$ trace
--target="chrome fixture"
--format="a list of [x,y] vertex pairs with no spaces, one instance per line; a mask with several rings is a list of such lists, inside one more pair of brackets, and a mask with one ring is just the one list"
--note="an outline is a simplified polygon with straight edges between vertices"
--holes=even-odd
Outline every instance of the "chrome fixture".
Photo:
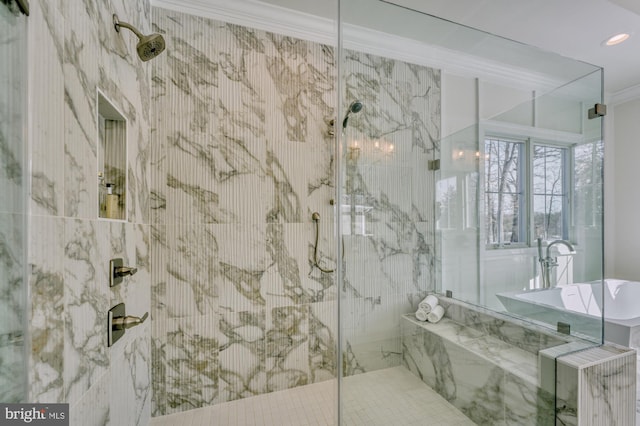
[[126,330],[133,327],[141,324],[145,322],[149,315],[147,311],[142,317],[128,316],[125,315],[125,303],[120,303],[109,310],[108,315],[108,346],[111,346],[124,335]]
[[143,323],[148,317],[148,312],[141,317],[142,318],[133,316],[115,317],[112,320],[112,327],[117,330],[122,330],[132,328],[132,327]]
[[329,130],[327,132],[328,135],[331,136],[335,136],[335,120],[333,119],[331,119],[328,123]]
[[359,113],[363,108],[363,104],[359,100],[355,100],[349,105],[347,113],[346,113],[344,118],[342,124],[343,129],[346,129],[348,122],[349,116],[352,114]]
[[546,248],[546,257],[542,257],[542,238],[537,238],[538,252],[538,260],[541,266],[542,288],[551,288],[550,279],[550,274],[551,268],[558,266],[557,259],[550,256],[550,249],[555,245],[561,244],[566,246],[569,250],[569,254],[575,254],[575,250],[572,244],[565,240],[555,240],[549,243]]
[[126,266],[125,267],[122,258],[111,259],[109,268],[110,272],[110,287],[114,287],[122,282],[124,277],[133,275],[137,272],[137,268]]
[[[359,113],[363,108],[363,104],[358,100],[354,100],[349,106],[347,112],[344,117],[342,123],[342,127],[343,133],[346,128],[348,123],[349,116],[352,114]],[[326,133],[330,136],[335,136],[335,128],[336,120],[333,119],[328,122],[329,131]]]
[[113,18],[114,26],[117,32],[120,32],[120,28],[126,28],[130,30],[138,37],[139,41],[136,48],[138,55],[142,61],[147,61],[157,56],[165,50],[165,41],[162,35],[156,33],[148,35],[144,35],[130,24],[119,21],[118,17],[114,13]]
[[321,272],[327,273],[331,273],[335,271],[334,269],[325,269],[320,266],[317,257],[318,248],[319,234],[319,228],[320,214],[317,212],[312,212],[312,219],[315,223],[316,227],[315,240],[313,258],[313,266],[317,267]]

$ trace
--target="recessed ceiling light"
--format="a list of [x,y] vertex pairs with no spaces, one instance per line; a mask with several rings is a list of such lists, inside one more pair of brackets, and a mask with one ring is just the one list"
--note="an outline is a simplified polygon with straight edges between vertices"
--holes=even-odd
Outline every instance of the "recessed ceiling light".
[[631,34],[625,33],[620,33],[610,37],[603,42],[603,44],[607,46],[611,46],[616,45],[623,42],[629,38]]

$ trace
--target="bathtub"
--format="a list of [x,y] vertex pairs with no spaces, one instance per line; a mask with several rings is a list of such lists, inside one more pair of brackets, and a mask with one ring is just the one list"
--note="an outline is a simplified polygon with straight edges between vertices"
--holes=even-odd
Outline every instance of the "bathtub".
[[640,282],[636,282],[614,279],[604,279],[604,293],[601,280],[587,283],[579,283],[548,289],[499,293],[497,296],[508,312],[554,325],[561,321],[570,324],[572,333],[577,332],[598,340],[601,335],[603,309],[605,315],[604,332],[605,340],[629,347],[635,347],[631,341],[635,331],[640,333]]

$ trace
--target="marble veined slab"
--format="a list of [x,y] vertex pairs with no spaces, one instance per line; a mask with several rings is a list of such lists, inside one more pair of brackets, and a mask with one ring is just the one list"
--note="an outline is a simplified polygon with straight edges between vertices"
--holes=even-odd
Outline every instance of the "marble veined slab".
[[484,359],[490,362],[504,367],[514,375],[537,385],[537,356],[529,352],[514,346],[488,334],[460,324],[448,319],[444,319],[435,324],[416,320],[413,314],[408,314],[403,317],[427,332],[435,334],[450,342],[454,343]]
[[476,423],[496,425],[516,424],[521,425],[553,425],[555,417],[553,394],[540,388],[538,381],[538,358],[533,353],[508,343],[484,331],[463,325],[446,318],[435,324],[422,322],[415,319],[414,314],[405,314],[402,319],[402,355],[405,366],[427,384]]

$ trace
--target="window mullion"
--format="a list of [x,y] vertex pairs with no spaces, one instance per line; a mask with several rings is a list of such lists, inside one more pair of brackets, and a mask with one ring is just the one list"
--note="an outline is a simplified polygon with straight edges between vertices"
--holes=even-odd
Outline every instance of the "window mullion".
[[535,240],[535,228],[533,206],[534,187],[533,186],[533,172],[534,150],[534,146],[533,141],[529,138],[526,143],[526,150],[528,158],[524,164],[526,164],[525,170],[526,176],[526,194],[524,195],[526,206],[525,214],[526,218],[523,222],[528,224],[529,232],[525,234],[528,235],[528,239],[527,243],[531,246],[531,242]]
[[562,163],[563,183],[562,193],[563,193],[562,219],[563,223],[563,239],[568,240],[570,239],[570,221],[571,213],[570,208],[571,204],[570,199],[571,193],[570,189],[572,184],[572,178],[573,162],[571,158],[571,149],[563,149]]

